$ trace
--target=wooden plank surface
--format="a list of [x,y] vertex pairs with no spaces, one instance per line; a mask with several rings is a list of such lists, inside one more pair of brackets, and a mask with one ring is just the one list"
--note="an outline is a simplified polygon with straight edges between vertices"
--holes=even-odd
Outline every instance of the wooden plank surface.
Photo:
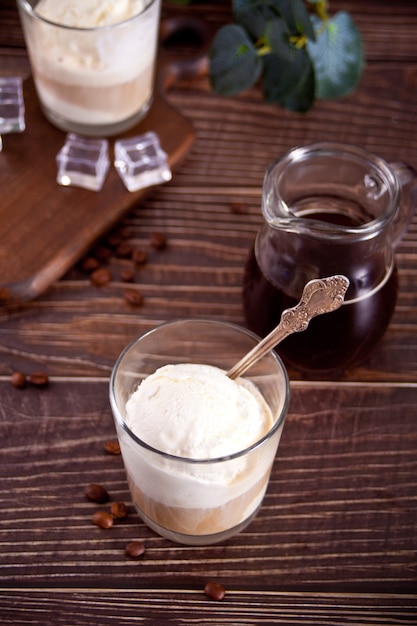
[[[90,522],[94,512],[104,507],[87,501],[83,490],[89,483],[101,483],[108,489],[112,501],[130,501],[122,460],[105,452],[104,443],[116,436],[107,400],[108,380],[52,380],[48,389],[20,391],[2,383],[1,438],[7,454],[1,466],[0,499],[4,503],[0,525],[15,541],[2,546],[0,585],[48,587],[53,576],[55,586],[106,587],[129,587],[132,567],[140,568],[140,585],[147,589],[155,586],[158,570],[164,569],[157,586],[172,589],[198,588],[204,579],[220,578],[227,588],[257,589],[317,590],[412,593],[415,589],[417,537],[417,495],[415,489],[417,433],[414,428],[416,389],[392,384],[376,395],[374,384],[335,384],[331,392],[326,384],[293,384],[291,405],[266,496],[259,515],[243,533],[214,547],[200,548],[175,545],[149,531],[130,506],[129,518],[116,523],[110,530],[99,529]],[[128,560],[124,552],[125,545],[134,538],[146,541],[147,552],[139,564]],[[13,407],[12,417],[7,408]]]
[[[100,623],[110,626],[124,624],[180,624],[186,626],[195,623],[204,626],[220,625],[237,626],[243,625],[302,624],[306,626],[342,626],[352,624],[356,626],[370,626],[386,624],[415,624],[415,603],[413,598],[407,595],[381,594],[378,598],[364,594],[346,594],[315,593],[308,596],[304,593],[280,591],[272,592],[264,591],[255,593],[232,589],[228,592],[227,601],[209,604],[199,590],[188,590],[180,593],[176,590],[170,590],[163,594],[158,590],[125,590],[105,589],[103,594],[96,590],[80,589],[55,589],[46,595],[44,590],[4,591],[2,608],[4,619],[10,619],[9,623],[25,625],[33,622],[33,607],[36,606],[36,623],[63,626],[77,622],[77,626],[91,626],[99,617]],[[401,622],[397,618],[401,612]]]
[[[108,379],[116,357],[131,338],[164,321],[182,317],[206,317],[244,324],[241,295],[244,262],[261,222],[260,195],[264,171],[270,162],[293,145],[326,139],[344,141],[370,149],[390,161],[403,160],[417,169],[417,7],[414,0],[395,3],[332,0],[331,6],[352,12],[364,36],[368,64],[358,92],[340,102],[319,102],[312,112],[300,116],[263,103],[256,89],[230,100],[212,94],[206,76],[179,80],[169,91],[169,100],[192,123],[197,139],[171,182],[158,188],[130,210],[99,246],[108,246],[114,234],[149,255],[147,264],[134,267],[134,280],[130,285],[121,280],[121,271],[133,265],[113,250],[105,266],[113,275],[110,284],[97,288],[79,265],[73,267],[42,296],[20,306],[0,307],[0,611],[4,624],[166,624],[236,624],[371,625],[417,624],[417,441],[415,425],[417,401],[417,216],[396,251],[400,285],[396,311],[384,339],[362,364],[335,377],[311,378],[290,368],[292,401],[264,505],[254,522],[238,537],[208,549],[178,546],[156,536],[141,523],[132,509],[121,459],[104,453],[104,442],[116,436],[108,400]],[[5,73],[27,76],[28,69],[13,1],[0,6],[0,64]],[[84,498],[84,486],[94,480],[107,486],[112,496],[129,502],[129,517],[106,532],[90,523],[95,506]],[[213,27],[230,18],[229,2],[197,2],[178,10],[203,18]],[[15,389],[9,382],[12,371],[47,371],[51,381],[46,388]],[[224,583],[228,592],[222,602],[209,601],[201,591],[209,577]],[[125,544],[133,538],[145,539],[146,553],[138,562],[126,559]],[[124,299],[126,287],[142,292],[144,304],[135,308]],[[153,232],[162,232],[168,241],[165,250],[156,250],[149,241]]]

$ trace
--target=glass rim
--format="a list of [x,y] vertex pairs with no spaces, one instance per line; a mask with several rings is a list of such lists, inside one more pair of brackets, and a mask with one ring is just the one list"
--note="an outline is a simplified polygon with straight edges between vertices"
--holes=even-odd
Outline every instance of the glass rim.
[[41,22],[53,27],[69,31],[79,31],[80,33],[103,32],[127,25],[139,17],[144,15],[155,3],[159,2],[159,0],[148,0],[148,2],[142,11],[128,18],[112,24],[100,26],[86,27],[80,27],[67,25],[47,19],[36,12],[36,4],[34,7],[29,0],[17,0],[17,3],[26,14]]
[[[264,178],[264,184],[262,194],[262,211],[268,223],[274,228],[274,220],[285,228],[299,232],[304,232],[324,237],[341,238],[351,237],[366,240],[378,235],[394,218],[398,208],[400,189],[398,180],[385,160],[361,147],[341,142],[317,142],[291,148],[268,166]],[[370,166],[385,183],[389,196],[386,209],[383,214],[363,224],[356,226],[342,226],[306,217],[301,218],[295,215],[277,190],[281,177],[286,166],[323,156],[327,157],[340,156]],[[273,195],[280,195],[280,200],[277,204],[278,210],[270,209],[271,203],[269,199],[272,191],[265,189],[268,184],[273,185]]]
[[242,457],[256,449],[262,447],[274,434],[282,424],[288,412],[290,401],[290,383],[287,370],[280,356],[273,349],[264,357],[271,356],[278,365],[283,376],[285,391],[285,398],[278,417],[270,429],[261,438],[245,448],[234,453],[218,457],[198,459],[191,457],[179,456],[162,451],[148,444],[133,433],[122,417],[115,398],[115,381],[120,365],[125,357],[135,345],[164,327],[190,323],[198,323],[212,325],[220,325],[231,329],[251,338],[257,343],[262,339],[251,331],[234,323],[217,320],[211,320],[203,318],[185,318],[165,322],[136,337],[130,341],[120,354],[112,370],[109,385],[109,398],[114,417],[120,426],[136,444],[161,457],[179,463],[186,463],[196,465],[213,465]]

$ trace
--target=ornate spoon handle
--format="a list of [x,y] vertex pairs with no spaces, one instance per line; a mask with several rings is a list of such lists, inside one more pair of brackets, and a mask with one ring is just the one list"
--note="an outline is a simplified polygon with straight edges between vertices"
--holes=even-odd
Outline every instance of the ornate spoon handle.
[[342,304],[350,282],[344,275],[335,275],[327,278],[312,280],[305,285],[301,299],[297,305],[292,308],[283,311],[279,324],[245,356],[226,373],[228,377],[234,379],[241,375],[256,362],[291,333],[304,331],[313,317],[338,309]]

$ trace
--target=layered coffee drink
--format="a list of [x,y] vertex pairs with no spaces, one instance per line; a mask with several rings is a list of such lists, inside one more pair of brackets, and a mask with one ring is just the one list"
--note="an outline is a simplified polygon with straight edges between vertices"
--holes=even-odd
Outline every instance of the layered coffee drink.
[[63,129],[88,135],[110,135],[125,130],[135,124],[148,110],[152,100],[156,51],[158,35],[160,0],[60,0],[41,0],[34,2],[19,0],[19,8],[30,58],[35,84],[44,113],[54,124]]
[[277,354],[271,352],[252,365],[244,376],[234,379],[226,374],[237,361],[258,343],[259,339],[244,329],[227,323],[205,320],[179,320],[161,325],[131,342],[121,354],[113,369],[110,384],[110,401],[132,499],[141,519],[159,535],[180,543],[190,545],[209,545],[228,539],[245,528],[257,513],[263,501],[288,409],[290,395],[288,375]]

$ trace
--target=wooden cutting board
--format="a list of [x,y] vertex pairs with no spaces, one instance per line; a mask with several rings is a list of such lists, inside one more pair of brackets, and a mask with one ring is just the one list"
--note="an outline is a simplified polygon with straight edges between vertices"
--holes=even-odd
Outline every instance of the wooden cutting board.
[[[57,170],[56,156],[65,141],[66,133],[53,127],[42,114],[32,79],[28,79],[23,85],[24,93],[26,130],[20,134],[3,135],[3,150],[0,154],[0,303],[17,302],[32,299],[43,292],[84,254],[95,240],[108,230],[136,203],[148,193],[149,189],[128,192],[113,166],[114,140],[109,139],[109,154],[111,166],[101,191],[97,192],[75,187],[61,187],[56,181]],[[169,55],[161,49],[158,64],[158,78],[154,102],[146,118],[129,131],[116,137],[132,137],[151,130],[158,134],[162,148],[167,153],[171,170],[185,156],[195,139],[192,123],[164,99],[164,91],[184,69],[195,74],[204,62],[204,56],[194,57],[192,65],[169,59]]]

